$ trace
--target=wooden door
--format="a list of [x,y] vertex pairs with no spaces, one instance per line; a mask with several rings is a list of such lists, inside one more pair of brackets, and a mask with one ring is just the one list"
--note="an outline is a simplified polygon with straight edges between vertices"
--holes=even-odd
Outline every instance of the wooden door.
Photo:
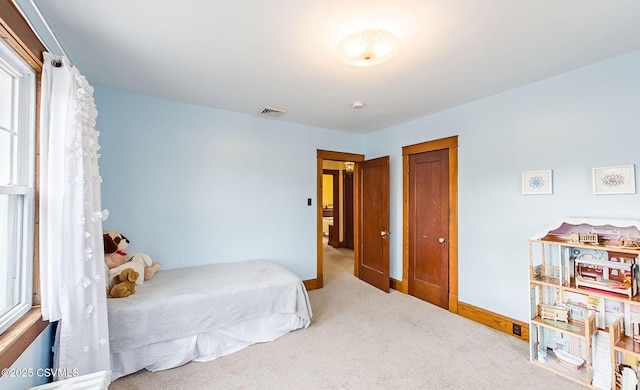
[[343,219],[344,231],[343,235],[344,239],[344,247],[350,249],[354,249],[354,213],[353,206],[354,208],[353,195],[353,174],[345,174],[343,180]]
[[340,226],[341,221],[340,204],[340,196],[339,183],[340,171],[336,170],[328,169],[323,169],[323,175],[332,175],[332,196],[333,224],[332,222],[333,229],[330,225],[330,231],[328,245],[336,248],[340,247]]
[[448,310],[449,301],[449,184],[448,149],[443,149],[409,155],[409,252],[408,285],[409,294]]
[[357,274],[360,279],[388,293],[390,280],[389,275],[389,156],[379,158],[370,160],[359,163],[358,176],[358,189],[359,211],[358,215],[359,253],[357,261]]

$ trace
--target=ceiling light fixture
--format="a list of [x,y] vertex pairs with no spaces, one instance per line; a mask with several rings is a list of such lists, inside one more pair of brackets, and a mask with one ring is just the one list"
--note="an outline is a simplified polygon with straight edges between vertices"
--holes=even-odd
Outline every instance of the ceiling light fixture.
[[347,36],[340,41],[337,52],[339,59],[349,65],[364,67],[379,65],[391,59],[397,54],[399,47],[399,40],[397,36],[388,31],[380,29],[365,29]]
[[355,164],[354,162],[344,162],[345,170],[348,176],[354,172]]

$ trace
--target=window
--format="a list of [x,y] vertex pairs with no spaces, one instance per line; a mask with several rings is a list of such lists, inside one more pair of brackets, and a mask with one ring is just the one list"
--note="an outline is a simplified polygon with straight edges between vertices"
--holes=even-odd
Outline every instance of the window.
[[34,223],[35,123],[35,72],[4,41],[0,41],[0,334],[32,308],[32,280]]

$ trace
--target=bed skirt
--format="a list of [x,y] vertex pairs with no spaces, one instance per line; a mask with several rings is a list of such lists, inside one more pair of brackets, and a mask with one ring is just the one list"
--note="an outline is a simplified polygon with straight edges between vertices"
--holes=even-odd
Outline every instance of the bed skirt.
[[196,335],[142,346],[135,349],[111,354],[111,380],[113,381],[123,376],[145,369],[153,372],[178,367],[191,361],[206,362],[228,355],[256,343],[273,341],[281,336],[294,330],[307,327],[306,321],[298,316],[289,314],[274,314],[267,317],[257,319]]

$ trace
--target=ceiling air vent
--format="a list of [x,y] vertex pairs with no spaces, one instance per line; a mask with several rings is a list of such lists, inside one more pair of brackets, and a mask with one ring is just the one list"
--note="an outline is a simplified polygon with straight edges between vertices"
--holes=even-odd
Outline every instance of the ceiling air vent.
[[261,111],[260,115],[267,117],[273,118],[277,118],[281,116],[288,111],[285,111],[287,110],[277,108],[269,107],[265,106],[263,110]]

